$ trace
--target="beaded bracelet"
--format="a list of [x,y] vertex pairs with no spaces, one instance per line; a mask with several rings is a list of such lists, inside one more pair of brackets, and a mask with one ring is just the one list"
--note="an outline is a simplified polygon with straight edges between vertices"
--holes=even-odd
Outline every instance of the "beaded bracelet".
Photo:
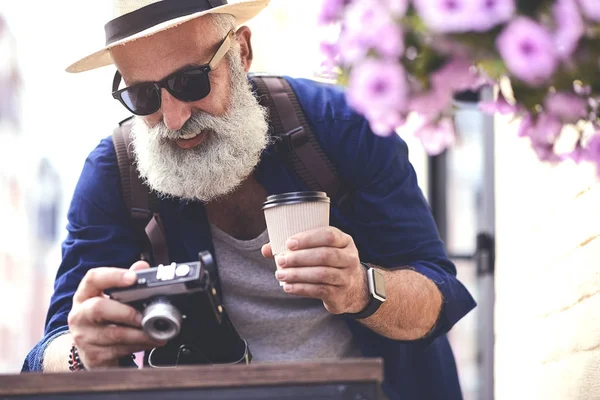
[[[73,372],[86,370],[86,369],[82,362],[79,355],[78,350],[75,344],[73,344],[70,350],[68,362],[69,366],[69,370]],[[138,367],[135,363],[136,358],[135,354],[130,354],[130,355],[119,358],[119,366],[124,367],[131,367],[133,366]]]
[[78,350],[75,344],[73,344],[70,350],[69,359],[68,361],[69,365],[69,370],[74,372],[77,371],[81,371],[85,370],[85,368],[82,362],[78,353]]

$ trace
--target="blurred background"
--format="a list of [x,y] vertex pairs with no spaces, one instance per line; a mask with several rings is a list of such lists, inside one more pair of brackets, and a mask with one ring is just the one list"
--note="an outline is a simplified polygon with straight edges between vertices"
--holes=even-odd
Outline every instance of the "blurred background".
[[[482,115],[474,103],[492,94],[484,92],[458,95],[456,121],[460,137],[457,147],[437,157],[427,157],[416,139],[398,132],[409,144],[411,158],[449,253],[458,266],[460,278],[478,301],[479,307],[458,323],[450,334],[457,360],[465,399],[600,398],[598,383],[600,322],[593,310],[599,303],[600,275],[595,260],[600,248],[596,242],[600,219],[593,200],[599,195],[592,170],[568,165],[557,168],[538,164],[528,145],[517,138],[515,121]],[[103,25],[112,17],[111,1],[60,0],[32,3],[12,0],[0,0],[0,227],[0,373],[17,373],[27,352],[42,336],[44,320],[55,273],[60,262],[60,244],[65,236],[66,214],[72,193],[87,154],[128,114],[109,94],[114,70],[113,66],[77,75],[66,74],[64,68],[79,57],[97,49],[104,41]],[[319,43],[322,33],[316,26],[320,0],[272,0],[267,10],[249,24],[253,31],[254,71],[319,79]],[[595,332],[582,338],[580,332],[589,331]]]

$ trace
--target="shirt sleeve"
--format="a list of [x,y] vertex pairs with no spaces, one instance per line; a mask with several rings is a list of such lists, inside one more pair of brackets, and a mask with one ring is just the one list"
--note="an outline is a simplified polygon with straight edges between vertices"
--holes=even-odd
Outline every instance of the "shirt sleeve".
[[46,319],[44,337],[28,354],[21,371],[41,371],[44,352],[51,340],[68,330],[67,318],[72,306],[72,298],[82,278],[90,268],[104,266],[128,268],[138,257],[139,249],[133,239],[134,237],[122,195],[116,157],[111,139],[104,139],[86,159],[67,214],[68,222],[67,227],[68,235],[62,246],[62,261],[55,278],[54,289]]
[[330,110],[330,118],[319,121],[315,124],[316,129],[328,133],[320,136],[325,151],[333,157],[342,179],[350,185],[354,192],[353,209],[347,217],[347,226],[357,245],[362,260],[386,268],[410,268],[427,277],[436,284],[443,297],[442,309],[434,328],[427,336],[428,340],[437,337],[449,331],[452,326],[476,306],[473,298],[457,278],[455,265],[448,259],[443,243],[440,238],[430,208],[418,185],[416,174],[408,158],[407,144],[397,134],[387,137],[380,137],[372,133],[365,119],[354,114],[336,115]]

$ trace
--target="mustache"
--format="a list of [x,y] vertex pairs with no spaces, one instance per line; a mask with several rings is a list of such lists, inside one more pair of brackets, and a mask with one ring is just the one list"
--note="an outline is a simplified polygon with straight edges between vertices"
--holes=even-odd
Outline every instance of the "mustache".
[[216,127],[222,124],[226,118],[214,116],[202,111],[195,111],[179,130],[170,130],[162,120],[156,125],[149,130],[152,136],[156,137],[163,140],[176,140],[184,136],[193,134],[193,136],[203,131],[212,130],[214,131]]

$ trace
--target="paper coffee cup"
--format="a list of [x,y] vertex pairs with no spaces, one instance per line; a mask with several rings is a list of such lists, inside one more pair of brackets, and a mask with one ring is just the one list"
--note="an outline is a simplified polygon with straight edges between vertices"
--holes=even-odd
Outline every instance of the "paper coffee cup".
[[329,226],[330,208],[330,198],[323,192],[308,191],[306,192],[294,192],[268,196],[263,205],[263,209],[266,221],[269,238],[271,244],[273,255],[281,254],[287,251],[286,242],[289,238],[295,234],[318,228]]

